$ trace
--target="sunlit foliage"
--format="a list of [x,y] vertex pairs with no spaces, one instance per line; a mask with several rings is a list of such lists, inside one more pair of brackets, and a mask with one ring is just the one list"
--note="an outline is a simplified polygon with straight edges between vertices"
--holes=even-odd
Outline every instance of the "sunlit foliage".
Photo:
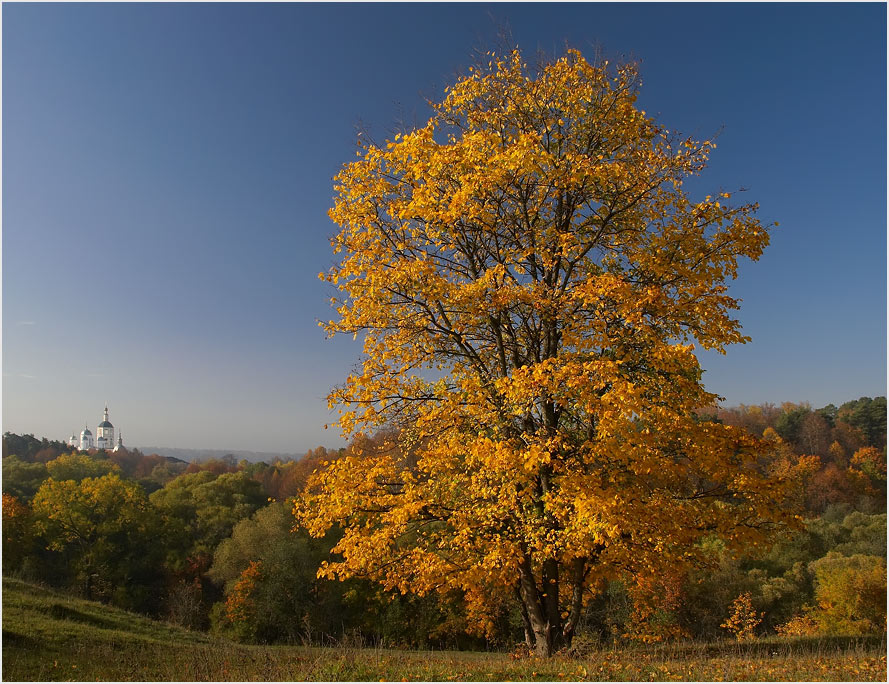
[[119,466],[107,460],[94,458],[82,453],[71,453],[62,455],[46,464],[46,468],[50,477],[57,481],[72,480],[79,482],[86,478],[96,478],[116,472],[120,472]]
[[732,633],[739,642],[755,639],[755,630],[762,620],[762,613],[755,610],[750,592],[746,592],[735,598],[730,607],[730,614],[721,627]]
[[827,556],[813,563],[816,587],[815,597],[817,605],[809,614],[819,626],[819,633],[855,635],[886,632],[886,596],[887,582],[885,558],[861,555],[843,556],[831,552]]
[[715,144],[674,134],[635,106],[640,81],[634,65],[590,64],[575,50],[531,70],[518,52],[494,57],[453,84],[427,123],[380,146],[367,142],[336,177],[336,203],[329,215],[343,228],[332,243],[341,260],[322,277],[341,290],[328,332],[362,336],[364,350],[361,366],[330,398],[346,435],[385,426],[396,429],[389,443],[345,455],[316,475],[295,513],[315,536],[342,522],[346,532],[335,550],[340,559],[321,568],[324,577],[366,576],[405,592],[462,591],[476,628],[489,632],[503,601],[521,598],[527,643],[544,656],[571,640],[589,589],[621,573],[661,576],[697,559],[700,538],[720,533],[734,546],[762,545],[765,531],[793,519],[778,506],[796,484],[797,463],[766,475],[760,441],[741,430],[700,417],[697,410],[717,400],[703,388],[694,345],[719,351],[746,340],[731,312],[739,305],[726,291],[741,258],[757,259],[768,242],[768,228],[754,218],[755,206],[724,190],[693,201],[683,189],[684,180],[702,171]]
[[45,541],[47,548],[62,555],[86,597],[113,601],[122,607],[143,608],[151,598],[152,585],[157,581],[162,552],[156,542],[160,529],[160,519],[151,506],[141,487],[113,473],[101,477],[59,481],[49,478],[35,494],[32,504],[36,531]]
[[217,475],[207,469],[182,475],[169,482],[161,489],[152,493],[149,500],[166,518],[166,532],[173,554],[178,556],[177,560],[170,559],[173,565],[182,565],[187,557],[201,554],[209,558],[217,545],[231,534],[233,528],[239,521],[248,517],[265,502],[259,483],[242,472],[225,473]]

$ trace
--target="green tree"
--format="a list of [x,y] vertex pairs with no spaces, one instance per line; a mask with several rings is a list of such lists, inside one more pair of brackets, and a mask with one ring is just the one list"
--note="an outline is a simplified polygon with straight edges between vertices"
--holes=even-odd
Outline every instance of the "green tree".
[[218,544],[230,535],[235,524],[248,517],[266,502],[260,484],[242,472],[215,474],[207,469],[196,472],[183,474],[150,495],[150,500],[165,517],[173,546],[179,549],[179,566],[189,557],[201,554],[210,557]]
[[123,607],[144,610],[152,608],[161,580],[163,550],[158,544],[160,520],[140,487],[112,473],[101,477],[59,481],[50,478],[40,487],[33,500],[35,528],[49,549],[62,555],[71,569],[74,580],[88,597],[113,602]]
[[94,458],[84,453],[71,453],[62,455],[46,464],[46,468],[50,476],[56,481],[71,480],[79,482],[86,478],[96,478],[113,473],[120,473],[120,469],[116,464],[104,459]]
[[10,455],[18,455],[23,461],[36,462],[46,462],[71,449],[65,443],[44,438],[38,440],[32,434],[22,435],[6,432],[3,436],[3,446],[2,453],[4,458]]
[[815,411],[816,413],[826,421],[832,429],[835,425],[838,412],[838,408],[833,404],[829,404]]
[[2,496],[2,564],[3,574],[7,575],[19,570],[25,557],[31,552],[33,540],[32,528],[33,522],[30,508],[15,497],[4,492]]
[[887,513],[870,515],[857,511],[851,513],[844,518],[841,524],[842,531],[837,536],[837,542],[831,550],[844,556],[863,555],[886,557],[887,553]]
[[[237,634],[263,641],[291,641],[324,633],[331,634],[340,630],[344,611],[341,600],[344,588],[337,583],[316,578],[317,568],[327,556],[334,542],[329,539],[313,539],[304,531],[292,532],[293,521],[289,506],[282,502],[276,502],[257,511],[251,518],[242,520],[235,525],[231,537],[221,542],[217,548],[208,575],[213,581],[225,586],[226,597],[239,596],[247,599],[255,609],[241,613],[243,624],[232,624]],[[244,572],[250,568],[257,564],[247,583],[242,581]],[[248,597],[241,596],[247,587],[251,588]]]
[[[725,559],[719,569],[699,575],[699,584],[692,589],[691,604],[688,608],[693,623],[707,624],[714,609],[724,605],[726,591],[750,592],[756,609],[764,612],[762,628],[776,628],[803,613],[806,606],[817,602],[815,568],[826,558],[858,556],[886,557],[886,514],[870,515],[859,512],[849,512],[847,507],[828,508],[824,516],[807,521],[805,530],[779,535],[765,556],[754,559]],[[810,625],[817,624],[807,617],[803,622]],[[711,636],[698,632],[695,636]]]
[[275,502],[235,525],[232,536],[218,545],[208,576],[216,583],[224,586],[225,601],[215,604],[212,615],[215,628],[225,634],[246,640],[266,642],[318,641],[346,633],[359,634],[369,642],[426,647],[439,647],[484,643],[465,637],[466,621],[457,595],[442,600],[433,596],[421,597],[383,590],[375,584],[357,578],[343,583],[317,578],[317,570],[340,535],[333,530],[323,539],[314,539],[302,530],[292,531],[293,521],[289,504]]
[[811,414],[811,407],[806,404],[800,405],[788,404],[783,405],[784,412],[780,415],[775,424],[775,429],[783,440],[790,443],[795,446],[799,445],[803,424],[807,416]]
[[874,398],[865,397],[842,404],[838,411],[838,420],[845,422],[860,430],[864,435],[868,446],[885,449],[887,434],[887,398],[882,396]]
[[29,501],[43,482],[50,476],[44,463],[33,463],[25,461],[15,455],[10,455],[3,458],[2,469],[2,491],[24,501]]

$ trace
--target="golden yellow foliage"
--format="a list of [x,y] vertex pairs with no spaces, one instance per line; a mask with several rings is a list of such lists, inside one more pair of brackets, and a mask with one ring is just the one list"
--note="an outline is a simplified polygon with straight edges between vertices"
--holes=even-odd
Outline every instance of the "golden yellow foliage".
[[635,66],[592,65],[574,50],[533,72],[517,52],[497,57],[451,86],[427,123],[380,146],[367,143],[335,179],[337,196],[330,217],[343,228],[331,242],[341,261],[320,276],[338,288],[337,319],[324,325],[329,334],[361,335],[364,351],[361,367],[329,396],[347,436],[387,426],[397,430],[392,443],[350,453],[315,475],[295,513],[315,536],[339,524],[345,533],[323,575],[334,577],[366,576],[403,591],[462,590],[477,627],[485,629],[492,604],[521,595],[528,638],[543,654],[570,640],[589,587],[622,571],[645,574],[695,561],[702,536],[726,533],[735,545],[756,545],[766,527],[789,519],[776,507],[794,485],[794,468],[764,477],[760,442],[735,428],[699,418],[696,411],[718,399],[703,388],[694,345],[723,352],[726,345],[744,341],[725,282],[736,276],[739,258],[757,259],[768,242],[768,230],[753,217],[756,204],[733,204],[727,191],[693,202],[683,190],[683,180],[703,170],[714,142],[678,137],[635,106],[639,78]]
[[776,626],[775,630],[778,635],[784,637],[797,637],[814,636],[819,634],[820,630],[818,622],[809,614],[796,615],[787,622]]
[[755,629],[762,620],[763,613],[755,610],[750,592],[746,592],[735,598],[730,607],[731,613],[728,617],[720,626],[733,634],[739,642],[755,639]]

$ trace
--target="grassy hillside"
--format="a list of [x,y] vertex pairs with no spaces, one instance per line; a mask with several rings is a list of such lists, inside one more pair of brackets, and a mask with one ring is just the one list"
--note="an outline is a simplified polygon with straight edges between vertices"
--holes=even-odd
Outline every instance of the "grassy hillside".
[[167,657],[178,649],[209,648],[211,641],[205,636],[98,603],[74,598],[14,579],[4,578],[2,588],[3,680],[87,679],[139,679],[157,665],[158,656]]
[[593,651],[581,657],[558,656],[548,661],[496,653],[422,652],[378,649],[323,648],[291,646],[244,646],[218,640],[103,605],[74,598],[16,580],[3,579],[3,681],[19,680],[266,681],[489,680],[595,680],[618,681],[661,680],[697,680],[886,681],[885,641],[881,639],[786,641],[763,641],[744,646],[728,643]]

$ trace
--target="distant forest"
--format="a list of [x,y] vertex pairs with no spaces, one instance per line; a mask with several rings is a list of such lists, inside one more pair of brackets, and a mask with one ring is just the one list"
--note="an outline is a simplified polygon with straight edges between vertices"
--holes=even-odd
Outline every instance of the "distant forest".
[[[318,540],[295,528],[291,502],[300,497],[310,473],[347,454],[357,456],[392,436],[385,433],[357,440],[339,451],[320,447],[293,461],[251,462],[230,457],[195,463],[134,450],[75,452],[65,443],[6,432],[3,437],[3,574],[39,582],[185,626],[245,641],[380,644],[418,647],[505,648],[522,641],[522,620],[518,606],[504,608],[489,638],[467,635],[461,595],[401,595],[361,579],[335,583],[315,576],[337,539],[336,532]],[[599,642],[629,639],[710,638],[727,635],[733,620],[747,619],[757,635],[862,634],[886,630],[886,397],[866,398],[816,409],[807,404],[760,405],[702,410],[701,419],[739,426],[771,445],[762,469],[779,468],[783,460],[806,456],[814,462],[797,504],[805,523],[799,531],[777,530],[770,548],[742,557],[730,555],[718,539],[713,539],[708,562],[692,571],[667,577],[618,577],[599,586],[588,597],[579,639]],[[632,589],[641,582],[654,585],[657,605],[641,601]]]

